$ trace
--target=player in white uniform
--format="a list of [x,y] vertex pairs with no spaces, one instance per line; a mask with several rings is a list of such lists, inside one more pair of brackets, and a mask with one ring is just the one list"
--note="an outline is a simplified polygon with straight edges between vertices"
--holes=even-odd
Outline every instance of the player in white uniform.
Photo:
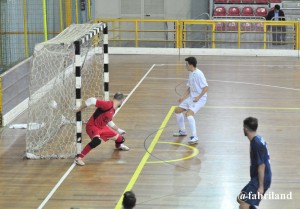
[[186,112],[186,117],[187,117],[192,134],[188,143],[191,144],[198,144],[198,139],[196,129],[196,123],[193,115],[197,112],[205,105],[207,97],[208,85],[205,77],[202,71],[196,67],[197,61],[195,57],[189,57],[185,59],[186,63],[186,68],[189,72],[189,78],[187,84],[188,88],[183,96],[178,100],[180,104],[176,107],[175,112],[177,120],[179,127],[179,132],[175,133],[174,132],[174,136],[186,136],[185,123],[185,118],[183,112],[187,111]]

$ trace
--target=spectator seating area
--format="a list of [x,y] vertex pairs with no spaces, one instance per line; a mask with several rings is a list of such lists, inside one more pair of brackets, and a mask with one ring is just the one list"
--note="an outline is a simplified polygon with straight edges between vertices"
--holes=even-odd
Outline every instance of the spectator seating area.
[[[250,22],[242,22],[241,25],[241,31],[263,31],[263,23],[261,22],[254,22],[256,23]],[[216,30],[219,31],[237,31],[238,29],[238,23],[236,22],[217,22],[216,25]]]
[[[274,32],[272,27],[270,27],[265,21],[269,11],[273,9],[276,4],[279,4],[284,13],[286,18],[288,13],[291,20],[300,20],[300,0],[296,2],[292,1],[272,0],[214,0],[213,10],[211,16],[216,21],[213,30],[217,33],[214,33],[214,47],[219,48],[235,48],[237,47],[236,43],[238,39],[238,47],[251,49],[256,48],[260,49],[265,47],[266,45],[270,48],[294,48],[295,28],[293,25],[287,25],[284,30],[280,29],[282,34],[285,34],[285,38],[279,41],[275,38],[274,40],[274,34],[277,34],[276,29]],[[240,34],[236,32],[240,30]]]
[[280,4],[278,5],[282,6],[282,1],[280,0],[214,0],[214,8],[213,17],[220,16],[256,16],[265,17],[267,14],[269,9],[273,7],[274,7],[275,4]]
[[228,6],[227,8],[224,6],[216,6],[214,10],[213,17],[220,16],[251,16],[249,17],[253,16],[266,17],[268,13],[269,8],[266,6],[256,5],[258,6],[251,6],[247,5],[247,6],[240,7],[236,6]]
[[[259,20],[264,20],[267,15],[269,10],[276,4],[282,5],[282,0],[214,0],[214,4],[213,19],[226,19]],[[220,22],[216,24],[216,30],[221,31],[238,31],[238,24],[235,22]],[[263,24],[260,22],[253,23],[247,22],[241,22],[241,31],[263,31]]]

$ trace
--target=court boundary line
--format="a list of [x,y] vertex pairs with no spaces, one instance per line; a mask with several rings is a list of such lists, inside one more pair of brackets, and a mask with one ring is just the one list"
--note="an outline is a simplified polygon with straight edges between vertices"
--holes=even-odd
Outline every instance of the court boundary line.
[[[234,81],[218,80],[213,80],[207,79],[207,81],[212,82],[218,82],[225,83],[238,84],[247,85],[260,86],[264,87],[275,88],[287,90],[296,91],[300,91],[300,89],[299,88],[295,88],[280,86],[266,84],[254,83],[238,81]],[[188,79],[178,78],[167,78],[153,77],[149,77],[146,79],[159,80],[186,80]]]
[[171,107],[169,110],[169,111],[164,119],[151,143],[143,157],[135,171],[126,187],[119,200],[115,208],[116,209],[121,209],[122,207],[123,194],[127,191],[128,191],[132,189],[134,185],[145,165],[159,139],[166,126],[172,115],[174,111],[176,106],[171,106]]
[[[53,188],[48,194],[41,204],[39,205],[38,209],[42,209],[47,203],[48,202],[59,187],[72,171],[76,166],[75,162],[73,162],[73,163],[60,179]],[[149,70],[147,72],[136,85],[131,91],[128,95],[123,102],[122,106],[118,109],[116,111],[114,115],[115,117],[118,112],[125,104],[130,97],[135,91],[139,86],[145,79],[149,73],[153,70],[156,65],[157,64],[153,64]]]
[[[292,65],[285,65],[281,64],[283,65],[278,64],[280,65],[263,64],[255,64],[251,65],[247,64],[240,64],[235,66],[242,67],[254,67],[261,66],[270,67],[274,67],[275,65],[276,69],[279,69],[283,67],[299,67],[298,64]],[[202,61],[200,61],[202,62],[197,64],[197,65],[202,66],[233,66],[230,64],[214,63],[208,63],[210,64],[202,63],[207,61],[204,60]],[[180,66],[185,66],[185,64],[173,64],[170,63],[166,64],[155,64],[158,65],[162,65],[160,66],[166,65],[175,66],[179,65]]]

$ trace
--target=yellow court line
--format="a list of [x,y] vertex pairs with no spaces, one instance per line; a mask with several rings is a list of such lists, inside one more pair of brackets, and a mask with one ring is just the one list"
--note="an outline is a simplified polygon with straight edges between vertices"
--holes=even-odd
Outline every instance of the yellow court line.
[[[137,168],[123,193],[132,189],[135,183],[141,172],[147,161],[150,156],[150,154],[153,150],[159,139],[162,133],[174,111],[175,107],[176,106],[172,106],[169,111],[162,123],[153,140],[150,145],[148,149],[148,152],[146,152]],[[122,195],[119,200],[115,208],[116,209],[121,209],[122,207],[122,205],[123,195]]]
[[257,109],[274,110],[300,110],[300,108],[296,108],[282,107],[256,107],[240,106],[206,106],[203,108],[219,109]]
[[182,146],[189,148],[193,150],[193,153],[190,155],[189,156],[177,159],[169,160],[162,160],[152,161],[148,161],[147,164],[151,164],[164,163],[168,163],[182,161],[192,158],[199,154],[199,150],[196,147],[187,145],[185,144],[173,142],[159,142],[157,143],[172,144]]

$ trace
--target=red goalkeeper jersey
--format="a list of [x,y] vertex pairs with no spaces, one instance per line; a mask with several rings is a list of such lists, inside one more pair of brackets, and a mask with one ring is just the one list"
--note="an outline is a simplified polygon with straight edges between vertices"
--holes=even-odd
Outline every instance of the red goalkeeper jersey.
[[87,125],[93,125],[98,127],[99,128],[100,128],[107,125],[107,123],[111,121],[115,112],[115,110],[113,107],[113,101],[110,101],[96,100],[96,105],[95,105],[97,108],[87,123]]

